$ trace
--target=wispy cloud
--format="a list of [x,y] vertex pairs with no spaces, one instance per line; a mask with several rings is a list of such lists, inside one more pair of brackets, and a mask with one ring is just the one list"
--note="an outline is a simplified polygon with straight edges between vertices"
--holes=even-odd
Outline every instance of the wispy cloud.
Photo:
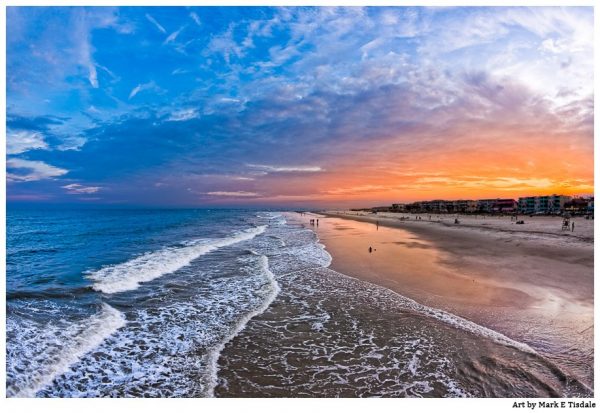
[[168,120],[171,121],[185,121],[199,117],[199,113],[197,109],[184,109],[179,111],[174,112],[169,116]]
[[167,37],[163,43],[163,44],[167,44],[172,42],[175,41],[178,36],[185,28],[185,26],[183,26],[176,31],[172,33]]
[[160,31],[165,34],[167,33],[167,32],[164,27],[160,24],[159,24],[157,20],[149,14],[144,15],[147,19],[149,21]]
[[206,192],[207,195],[223,197],[256,197],[261,195],[259,194],[254,192],[238,191],[215,191],[211,192]]
[[141,84],[139,84],[131,90],[128,99],[132,99],[134,97],[139,93],[145,90],[148,90],[156,88],[156,84],[152,81],[147,83]]
[[197,14],[195,12],[191,12],[190,15],[190,16],[198,26],[201,26],[201,21]]
[[246,164],[248,167],[257,169],[262,171],[269,172],[305,172],[312,173],[325,171],[319,166],[275,166],[271,165],[251,164]]
[[101,190],[101,187],[93,186],[87,186],[75,183],[71,184],[65,185],[60,187],[66,189],[67,189],[67,193],[70,194],[90,194],[95,193]]
[[175,68],[171,73],[172,75],[176,75],[189,73],[189,71],[185,69],[179,68]]
[[392,188],[380,185],[359,185],[359,186],[343,188],[337,188],[326,191],[327,194],[336,195],[350,195],[354,194],[365,193],[380,192],[392,189]]
[[30,131],[8,131],[7,134],[6,153],[9,155],[19,154],[30,150],[39,149],[48,149],[48,146],[41,133]]
[[67,174],[70,171],[53,166],[41,161],[34,161],[17,158],[8,158],[6,163],[7,169],[7,180],[14,182],[27,182],[53,178]]

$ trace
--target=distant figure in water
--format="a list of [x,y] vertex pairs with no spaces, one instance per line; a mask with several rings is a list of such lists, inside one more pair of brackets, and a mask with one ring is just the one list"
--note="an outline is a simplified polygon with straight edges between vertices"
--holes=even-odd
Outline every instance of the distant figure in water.
[[572,227],[571,231],[573,232],[574,231],[575,223],[575,222],[572,223]]
[[319,221],[317,218],[316,223],[317,227],[319,225]]
[[369,253],[372,253],[373,250],[371,246],[369,248]]

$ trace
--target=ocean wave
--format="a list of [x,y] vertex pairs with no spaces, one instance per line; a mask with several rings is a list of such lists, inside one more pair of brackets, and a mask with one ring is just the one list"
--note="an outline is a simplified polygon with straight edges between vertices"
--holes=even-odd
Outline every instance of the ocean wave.
[[98,291],[109,294],[117,293],[137,289],[142,282],[147,282],[176,271],[181,268],[188,265],[196,258],[220,248],[251,239],[265,231],[266,226],[260,226],[239,232],[227,238],[212,240],[201,240],[195,241],[183,247],[169,247],[153,252],[149,252],[123,263],[109,266],[88,274],[87,278],[94,281],[93,288]]
[[231,329],[228,335],[218,344],[208,351],[208,355],[207,372],[209,376],[209,387],[206,396],[210,397],[214,397],[214,393],[215,389],[218,384],[218,361],[221,354],[226,345],[242,331],[251,319],[265,312],[280,292],[280,287],[276,279],[274,274],[270,271],[268,259],[265,255],[260,255],[261,268],[268,281],[266,288],[270,289],[261,305],[241,317]]
[[11,348],[7,350],[7,358],[12,361],[6,364],[12,368],[7,373],[11,379],[7,389],[7,397],[34,397],[36,393],[52,383],[54,378],[64,373],[84,355],[99,346],[104,340],[126,324],[124,314],[104,303],[100,312],[77,323],[62,325],[46,324],[43,329],[36,325],[30,326],[8,320],[7,329],[7,334],[10,338]]
[[255,254],[238,254],[245,248],[239,248],[228,269],[217,266],[208,267],[204,277],[184,277],[181,282],[190,295],[182,298],[174,291],[160,290],[161,299],[151,305],[127,311],[127,324],[91,352],[85,355],[65,373],[56,378],[52,384],[36,395],[43,397],[203,397],[210,396],[217,381],[218,361],[222,350],[228,341],[246,326],[249,319],[265,310],[280,289],[268,269],[266,257]]

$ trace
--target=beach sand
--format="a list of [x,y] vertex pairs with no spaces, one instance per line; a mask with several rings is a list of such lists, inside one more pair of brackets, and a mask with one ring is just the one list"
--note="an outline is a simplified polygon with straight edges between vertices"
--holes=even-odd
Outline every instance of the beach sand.
[[[561,219],[557,217],[524,217],[526,225],[516,225],[507,217],[459,217],[461,224],[454,224],[454,215],[438,216],[421,215],[422,219],[399,220],[402,214],[376,214],[336,211],[321,215],[298,215],[298,220],[308,224],[309,219],[319,218],[319,226],[312,227],[333,258],[331,268],[336,271],[383,286],[423,304],[450,312],[497,331],[513,339],[527,344],[587,385],[593,388],[593,221],[577,217],[574,232],[560,231]],[[369,246],[375,249],[371,254],[368,250]]]

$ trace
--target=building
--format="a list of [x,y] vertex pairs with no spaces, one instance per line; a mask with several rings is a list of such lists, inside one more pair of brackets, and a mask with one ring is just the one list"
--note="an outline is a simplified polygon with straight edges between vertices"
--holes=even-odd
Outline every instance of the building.
[[457,201],[452,201],[453,207],[453,212],[460,213],[472,213],[477,212],[478,202],[474,200],[455,200]]
[[513,199],[507,199],[497,198],[495,199],[482,199],[477,201],[477,211],[485,213],[512,213],[517,211],[518,207],[518,203]]
[[518,200],[505,198],[500,198],[473,200],[440,200],[422,201],[405,204],[397,203],[388,208],[393,212],[422,213],[460,213],[465,214],[470,213],[509,214],[518,212],[522,214],[532,215],[533,214],[559,214],[570,208],[573,213],[580,213],[593,214],[593,197],[587,198],[578,198],[574,200],[569,196],[559,195],[554,194],[541,196],[521,197]]
[[477,201],[477,211],[480,212],[487,213],[491,213],[493,210],[493,206],[495,205],[496,199],[481,199]]
[[374,207],[370,208],[370,212],[374,213],[383,212],[388,212],[392,211],[392,208],[388,206],[377,206],[379,207]]
[[524,197],[520,197],[518,203],[518,212],[524,214],[557,214],[563,212],[565,209],[565,204],[572,200],[570,196],[558,195],[554,194],[552,195]]
[[565,203],[564,210],[574,215],[586,215],[593,214],[594,206],[594,197],[576,197]]
[[520,197],[518,201],[518,212],[522,214],[531,214],[535,213],[536,209],[536,197]]
[[518,209],[518,204],[516,200],[512,199],[496,199],[496,201],[492,207],[492,211],[498,213],[515,213]]

